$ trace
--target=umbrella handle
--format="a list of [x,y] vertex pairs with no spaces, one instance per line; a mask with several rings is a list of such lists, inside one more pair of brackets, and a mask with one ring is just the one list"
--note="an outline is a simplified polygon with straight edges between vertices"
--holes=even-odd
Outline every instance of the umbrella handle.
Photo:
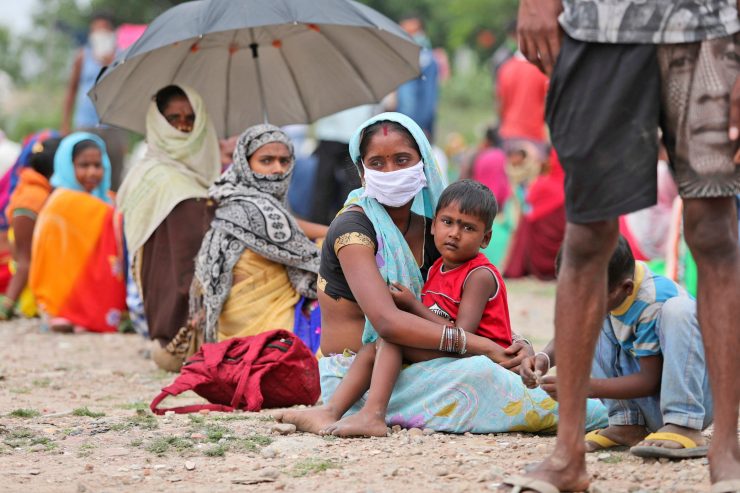
[[252,52],[252,56],[255,63],[256,73],[260,97],[264,124],[269,122],[265,96],[265,95],[259,60],[259,46],[256,42],[254,35],[253,28],[250,28],[250,32],[253,42],[249,46]]

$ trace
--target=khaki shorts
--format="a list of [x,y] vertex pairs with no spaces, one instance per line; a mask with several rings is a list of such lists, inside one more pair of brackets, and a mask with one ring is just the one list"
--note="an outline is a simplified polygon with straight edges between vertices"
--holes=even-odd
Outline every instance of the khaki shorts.
[[697,198],[730,196],[740,193],[740,167],[733,162],[733,156],[737,149],[737,144],[730,141],[728,135],[729,121],[730,93],[736,78],[740,72],[740,32],[730,36],[694,43],[658,46],[657,52],[661,81],[661,126],[664,133],[663,137],[674,169],[681,196],[687,198]]

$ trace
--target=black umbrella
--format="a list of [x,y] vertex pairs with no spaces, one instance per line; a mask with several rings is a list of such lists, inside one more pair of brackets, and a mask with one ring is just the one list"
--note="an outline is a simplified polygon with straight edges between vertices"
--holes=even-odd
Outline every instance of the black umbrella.
[[90,93],[102,122],[144,133],[146,112],[150,99],[160,88],[170,84],[187,84],[201,93],[220,136],[235,135],[251,125],[268,120],[274,124],[307,123],[349,107],[378,102],[402,83],[419,75],[419,48],[398,25],[373,9],[352,0],[198,0],[177,5],[156,18],[137,42],[115,60],[103,73]]

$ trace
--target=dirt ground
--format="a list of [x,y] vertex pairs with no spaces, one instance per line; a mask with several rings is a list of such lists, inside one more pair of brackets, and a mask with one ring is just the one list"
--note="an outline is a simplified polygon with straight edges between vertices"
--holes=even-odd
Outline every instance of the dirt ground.
[[[494,491],[503,475],[521,472],[525,466],[545,457],[555,438],[519,434],[469,435],[425,434],[401,430],[384,439],[344,440],[300,434],[280,435],[273,433],[270,416],[258,413],[181,415],[154,417],[148,410],[149,401],[174,377],[158,370],[145,356],[147,343],[136,335],[58,335],[39,332],[39,322],[19,320],[0,325],[0,491],[120,492],[124,491],[199,492],[315,491],[338,492]],[[643,460],[620,451],[588,456],[593,492],[688,492],[708,490],[708,473],[705,459],[677,462]],[[514,327],[540,347],[551,337],[554,285],[532,281],[508,282],[510,308]]]

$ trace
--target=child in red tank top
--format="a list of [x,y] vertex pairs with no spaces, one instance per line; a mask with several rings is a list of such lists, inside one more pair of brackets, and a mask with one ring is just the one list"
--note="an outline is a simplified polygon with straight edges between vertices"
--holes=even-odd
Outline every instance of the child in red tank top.
[[508,308],[506,288],[502,277],[498,270],[490,262],[484,254],[479,252],[476,256],[464,264],[449,270],[444,269],[444,257],[438,259],[429,270],[426,282],[422,289],[422,303],[435,314],[449,320],[452,324],[456,323],[465,285],[472,274],[479,270],[484,270],[492,275],[496,280],[497,288],[486,304],[477,328],[474,332],[478,335],[489,338],[504,348],[508,348],[512,343],[512,334]]

